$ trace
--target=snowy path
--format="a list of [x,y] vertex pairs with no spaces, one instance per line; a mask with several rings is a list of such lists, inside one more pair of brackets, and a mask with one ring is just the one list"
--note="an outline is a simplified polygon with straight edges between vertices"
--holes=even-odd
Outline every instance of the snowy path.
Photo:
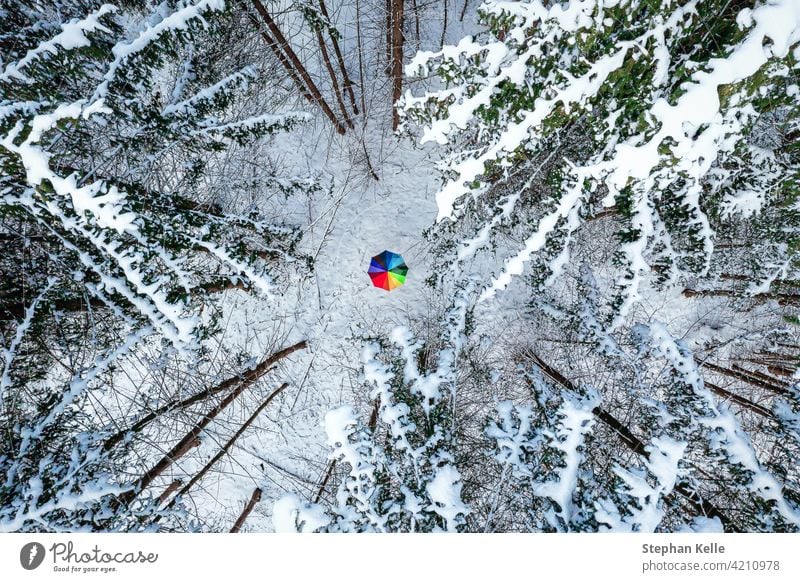
[[[277,334],[282,345],[309,338],[311,348],[265,383],[270,385],[284,380],[293,383],[280,400],[266,409],[255,426],[239,440],[233,454],[195,490],[192,499],[208,526],[222,529],[235,518],[257,485],[263,489],[262,499],[247,522],[247,530],[272,532],[271,505],[288,490],[310,493],[325,468],[328,451],[322,421],[328,409],[364,398],[359,385],[352,385],[360,363],[360,338],[389,329],[424,306],[425,280],[429,274],[422,231],[435,221],[436,207],[434,196],[439,181],[429,149],[416,149],[411,141],[376,131],[366,137],[371,160],[381,178],[378,182],[368,175],[365,166],[354,170],[350,152],[364,152],[355,134],[327,142],[313,126],[287,136],[289,143],[275,144],[282,150],[301,154],[293,160],[299,170],[319,176],[321,184],[334,186],[330,191],[320,191],[314,200],[288,201],[301,224],[311,225],[305,236],[304,250],[316,258],[314,269],[295,296],[285,298],[286,321],[294,320],[294,330],[258,318],[265,310],[262,301],[239,293],[228,294],[225,333],[225,345],[245,348],[258,358]],[[410,270],[405,285],[391,292],[373,287],[367,273],[370,258],[386,249],[402,254]],[[184,467],[189,470],[212,455],[220,443],[208,441]],[[245,416],[245,406],[234,414]]]

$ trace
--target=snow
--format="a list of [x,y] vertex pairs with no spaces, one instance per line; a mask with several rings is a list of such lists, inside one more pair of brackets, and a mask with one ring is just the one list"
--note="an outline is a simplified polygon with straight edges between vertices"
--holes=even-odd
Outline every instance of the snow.
[[715,534],[724,533],[724,529],[723,525],[718,518],[710,518],[699,516],[693,519],[691,524],[684,529],[678,531],[685,532],[704,533]]
[[578,470],[584,456],[581,451],[586,435],[590,433],[595,423],[595,418],[592,411],[597,404],[598,395],[594,394],[582,400],[578,400],[567,394],[559,412],[561,419],[555,433],[549,436],[549,445],[563,453],[563,467],[557,468],[553,471],[557,479],[539,483],[534,486],[534,491],[537,495],[549,497],[559,505],[558,514],[566,525],[570,523],[572,514],[572,496],[577,484]]
[[[406,67],[407,76],[426,71],[425,62],[439,57],[456,60],[462,55],[469,56],[485,52],[486,64],[488,70],[494,73],[487,84],[472,96],[465,98],[461,92],[451,92],[459,99],[453,107],[449,109],[447,118],[435,121],[425,129],[421,142],[434,141],[441,145],[448,143],[447,137],[453,127],[461,129],[465,129],[474,116],[479,106],[486,104],[498,85],[503,81],[522,82],[526,70],[525,63],[534,53],[530,50],[502,69],[500,65],[509,52],[504,43],[497,42],[482,46],[468,37],[463,39],[456,47],[446,47],[440,52],[419,52]],[[429,95],[415,99],[411,93],[407,91],[405,101],[408,104],[424,101]]]
[[[648,267],[643,255],[646,242],[653,232],[650,217],[649,198],[643,193],[655,186],[651,178],[662,158],[658,151],[659,146],[668,138],[673,139],[672,153],[678,161],[674,171],[685,173],[693,178],[689,191],[688,203],[700,217],[701,235],[705,241],[707,257],[713,249],[711,241],[714,235],[699,205],[700,178],[707,173],[725,145],[725,139],[733,129],[732,122],[724,123],[720,115],[719,88],[748,78],[757,71],[773,56],[785,57],[790,46],[800,38],[800,6],[792,0],[783,0],[760,6],[751,14],[756,25],[726,59],[712,59],[710,71],[699,71],[693,75],[693,82],[683,85],[684,92],[672,106],[663,98],[656,101],[649,110],[660,130],[645,143],[638,145],[640,135],[618,146],[612,162],[613,170],[606,182],[609,188],[608,202],[631,178],[644,181],[645,187],[635,189],[638,201],[634,225],[641,230],[640,239],[626,247],[634,277],[625,282],[632,292],[620,313],[619,323],[636,299],[642,273],[647,271]],[[768,38],[775,41],[774,49],[763,49],[763,41]],[[704,130],[698,139],[695,134],[702,126]]]
[[253,269],[245,265],[241,265],[225,248],[197,238],[191,237],[191,239],[198,246],[207,250],[224,264],[235,265],[240,274],[244,275],[249,282],[253,283],[256,289],[267,297],[273,296],[273,286],[265,274],[257,272]]
[[[571,189],[563,195],[557,206],[556,210],[544,216],[539,222],[537,229],[525,242],[524,246],[517,255],[506,260],[502,273],[496,277],[482,293],[479,301],[485,301],[493,298],[498,291],[502,291],[510,284],[514,277],[524,273],[524,263],[530,261],[534,254],[541,250],[547,242],[548,236],[557,226],[559,219],[568,218],[568,230],[574,230],[577,226],[577,217],[584,195],[583,181],[579,176]],[[563,256],[557,258],[553,268],[557,269],[567,262],[568,257]]]
[[626,494],[636,498],[639,507],[632,505],[625,508],[630,512],[629,516],[622,517],[619,511],[609,499],[596,502],[596,519],[607,527],[609,531],[622,532],[655,532],[664,518],[663,498],[671,494],[678,476],[679,465],[688,444],[664,436],[654,438],[647,448],[650,456],[644,463],[656,478],[656,485],[649,484],[643,471],[615,466],[613,470],[624,482]]
[[319,506],[309,504],[296,495],[288,494],[275,501],[273,508],[273,525],[277,533],[306,533],[313,532],[327,525],[330,519]]
[[82,101],[70,104],[61,104],[50,114],[38,114],[31,120],[31,131],[22,143],[16,144],[16,140],[22,130],[22,125],[18,124],[0,142],[5,148],[19,156],[25,168],[29,185],[38,185],[47,180],[59,195],[69,197],[75,210],[80,214],[90,213],[101,227],[115,230],[120,233],[124,232],[135,233],[137,228],[133,222],[133,215],[123,212],[121,203],[124,197],[114,186],[110,187],[103,195],[98,195],[105,184],[99,181],[90,183],[82,187],[78,187],[74,175],[63,178],[57,175],[50,169],[49,162],[50,155],[34,144],[40,141],[44,133],[54,127],[58,121],[81,116],[85,117],[102,109],[102,103],[95,103],[92,108],[84,109]]
[[461,493],[462,487],[460,474],[456,468],[450,465],[446,465],[437,469],[435,477],[426,486],[426,490],[432,502],[430,509],[446,520],[446,531],[455,532],[460,518],[466,516],[469,512],[468,507],[461,501]]
[[[97,483],[92,486],[84,486],[83,492],[75,493],[67,493],[67,489],[61,489],[57,497],[35,507],[21,508],[13,518],[0,520],[0,533],[18,532],[22,526],[31,522],[38,523],[42,528],[50,529],[47,514],[57,511],[73,511],[83,506],[87,506],[92,502],[98,501],[109,495],[117,495],[123,491],[121,487],[105,483]],[[36,490],[29,490],[28,493],[35,497]]]
[[678,478],[678,463],[682,459],[688,443],[675,440],[666,436],[662,436],[653,439],[648,447],[648,451],[650,456],[646,463],[647,467],[655,475],[665,495],[671,492]]
[[11,385],[11,369],[18,350],[26,334],[29,330],[33,322],[33,317],[39,304],[42,300],[55,284],[55,280],[51,278],[42,292],[37,295],[26,309],[23,319],[18,324],[12,338],[7,347],[2,346],[3,365],[2,376],[0,376],[0,410],[3,410],[4,399],[6,391]]
[[[252,65],[248,65],[241,70],[224,78],[216,83],[199,91],[187,99],[168,104],[164,109],[162,115],[168,115],[194,113],[196,112],[196,106],[211,101],[224,90],[233,86],[242,85],[246,86],[246,83],[254,79],[257,73],[256,69]],[[178,98],[183,88],[182,86],[176,86],[173,94],[174,98]]]
[[782,419],[791,430],[795,439],[800,443],[800,412],[795,412],[787,402],[783,401],[776,401],[774,408],[775,414]]
[[[193,318],[183,316],[181,307],[169,302],[159,280],[148,284],[138,266],[142,257],[134,252],[118,252],[119,244],[108,244],[103,236],[93,229],[106,229],[127,234],[143,242],[139,235],[135,215],[124,210],[125,195],[114,186],[109,186],[99,180],[78,186],[75,174],[63,178],[50,169],[50,155],[36,143],[61,120],[102,113],[105,109],[100,99],[87,108],[82,101],[60,105],[50,113],[35,115],[31,121],[31,131],[20,144],[16,142],[24,126],[19,122],[0,142],[7,150],[18,155],[25,168],[27,181],[31,186],[39,186],[46,181],[51,185],[57,196],[70,201],[77,217],[69,218],[56,203],[48,202],[46,210],[61,222],[67,230],[75,229],[101,252],[113,258],[125,275],[125,280],[112,276],[87,253],[81,251],[61,236],[62,244],[76,252],[85,266],[99,275],[102,280],[102,287],[117,292],[126,298],[176,345],[190,345],[193,341],[192,334],[195,324]],[[35,217],[41,210],[32,198],[22,197],[17,201],[26,206]]]
[[[385,531],[385,517],[378,514],[373,510],[372,501],[378,493],[379,488],[375,483],[375,465],[379,460],[362,434],[357,434],[358,419],[352,407],[344,406],[327,412],[324,422],[329,444],[332,450],[331,459],[349,466],[350,470],[338,493],[339,511],[345,518],[345,522],[359,520],[355,515],[350,517],[347,510],[352,506],[355,513],[362,513],[368,521],[370,529],[377,531]],[[350,525],[344,525],[345,530]]]
[[259,127],[263,128],[267,133],[271,133],[282,128],[289,127],[297,123],[306,122],[313,118],[311,115],[305,112],[288,112],[283,114],[263,114],[240,120],[218,125],[210,125],[198,131],[195,135],[200,135],[204,134],[226,136],[234,136],[238,133]]
[[526,407],[516,406],[509,400],[497,404],[497,412],[500,418],[500,424],[490,424],[485,434],[494,441],[498,450],[496,457],[501,464],[509,465],[515,473],[530,477],[530,472],[526,466],[524,460],[527,450],[534,447],[536,443],[532,443],[530,439],[533,427],[531,422],[532,410]]
[[650,327],[650,336],[654,343],[654,347],[670,362],[675,370],[693,389],[696,394],[705,400],[705,404],[712,413],[700,421],[710,429],[709,438],[711,446],[716,449],[722,449],[732,463],[740,465],[751,474],[750,489],[767,499],[774,501],[778,510],[789,523],[800,524],[800,512],[787,502],[783,494],[783,487],[774,476],[763,468],[756,455],[753,445],[748,436],[742,429],[739,422],[728,407],[717,403],[712,393],[705,385],[691,354],[685,347],[676,341],[664,325],[655,321]]
[[[772,57],[784,57],[799,36],[800,17],[796,2],[775,0],[740,17],[739,24],[755,23],[743,41],[725,58],[712,59],[707,70],[696,71],[673,105],[658,94],[648,113],[650,133],[638,133],[623,142],[612,144],[605,154],[584,167],[572,167],[578,185],[588,178],[609,188],[604,204],[611,207],[621,189],[631,186],[634,195],[632,227],[639,232],[637,239],[621,246],[631,268],[616,281],[626,291],[613,326],[620,326],[640,297],[640,287],[649,268],[645,255],[657,234],[660,239],[667,237],[658,220],[652,193],[678,176],[688,180],[682,196],[703,241],[707,271],[715,235],[701,206],[702,181],[720,154],[731,148],[730,135],[741,130],[742,120],[720,114],[719,89],[749,78]],[[520,22],[511,30],[524,30],[542,22],[543,34],[528,41],[526,50],[514,54],[501,42],[478,43],[472,38],[464,38],[457,46],[447,47],[438,52],[420,52],[407,67],[408,74],[426,74],[436,62],[461,61],[479,54],[486,60],[476,89],[467,93],[464,86],[454,86],[415,97],[409,92],[404,101],[407,112],[433,99],[452,102],[443,118],[433,120],[424,130],[422,140],[446,145],[455,133],[473,122],[478,107],[489,105],[489,99],[502,81],[523,85],[528,60],[535,58],[558,30],[571,34],[592,24],[593,2],[572,2],[566,7],[557,3],[547,9],[540,2],[520,3],[488,2],[481,9],[495,15],[513,14]],[[650,41],[654,42],[655,88],[667,82],[669,56],[664,39],[696,12],[696,1],[675,8],[666,20],[657,17],[652,28],[633,41],[620,41],[610,53],[589,64],[587,72],[576,78],[560,70],[568,82],[552,88],[552,96],[537,98],[519,121],[508,123],[487,140],[488,145],[471,155],[455,157],[446,169],[454,175],[437,193],[438,220],[458,220],[457,202],[472,189],[490,161],[501,161],[521,147],[534,150],[544,121],[560,105],[566,111],[583,106],[596,95],[610,74],[621,67],[632,50],[640,50]],[[581,197],[574,190],[559,199],[556,211],[543,217],[517,254],[508,258],[503,270],[483,293],[481,300],[492,299],[524,271],[524,265],[543,247],[559,218],[569,218],[561,253],[550,266],[554,273],[548,282],[552,282],[568,262],[571,233],[582,223],[579,214]],[[501,203],[500,210],[473,238],[464,242],[459,252],[459,261],[472,256],[475,251],[486,244],[490,231],[508,217],[517,201],[513,195]],[[730,211],[754,212],[758,207],[758,199],[743,194],[726,202]],[[669,159],[659,150],[665,143],[671,144]],[[764,48],[766,38],[775,43]],[[480,197],[482,190],[475,190],[472,195]]]
[[[538,102],[520,123],[511,124],[484,153],[447,167],[458,174],[439,191],[435,170],[440,150],[431,146],[450,143],[502,81],[525,82],[525,60],[539,56],[545,41],[518,55],[501,42],[482,44],[470,37],[440,51],[419,53],[406,68],[416,73],[438,58],[458,60],[480,52],[491,75],[473,95],[450,91],[456,102],[446,119],[436,121],[422,136],[431,145],[419,148],[382,130],[377,122],[342,138],[328,134],[319,119],[303,112],[256,116],[206,129],[210,133],[294,120],[305,122],[294,134],[277,137],[278,147],[291,165],[334,185],[298,204],[289,200],[281,210],[305,228],[303,245],[315,258],[315,272],[299,281],[290,297],[280,297],[271,278],[247,268],[235,271],[252,282],[260,294],[228,293],[223,301],[224,341],[216,348],[231,353],[244,348],[256,358],[269,342],[308,336],[311,348],[274,374],[297,380],[292,392],[253,434],[244,435],[231,462],[212,485],[192,495],[203,517],[227,518],[254,485],[266,482],[265,499],[247,521],[254,530],[309,532],[335,526],[344,531],[384,531],[387,517],[373,512],[371,478],[384,458],[373,446],[354,400],[364,405],[363,385],[353,383],[353,370],[360,370],[391,443],[412,465],[428,499],[403,486],[402,511],[416,519],[431,511],[440,517],[448,531],[456,531],[470,511],[463,499],[463,477],[451,458],[439,457],[431,478],[418,471],[424,451],[409,438],[409,407],[396,399],[393,386],[403,381],[428,414],[441,399],[457,393],[467,316],[474,299],[471,287],[458,294],[441,328],[442,348],[432,370],[420,371],[418,356],[423,344],[407,321],[429,316],[432,293],[423,283],[434,263],[419,234],[433,222],[459,218],[458,204],[467,194],[481,196],[467,185],[483,173],[486,162],[513,152],[520,144],[537,139],[536,128],[559,106],[581,108],[630,52],[653,40],[657,85],[665,82],[670,59],[663,39],[697,3],[690,2],[641,38],[619,45],[616,51]],[[639,286],[647,279],[646,238],[669,239],[661,222],[653,218],[651,192],[673,172],[692,171],[690,178],[698,184],[719,152],[727,148],[726,134],[741,122],[719,114],[718,86],[740,77],[767,58],[760,39],[777,34],[770,51],[787,51],[797,39],[798,11],[791,2],[777,1],[739,15],[740,26],[756,25],[734,55],[697,74],[676,103],[657,102],[651,110],[653,125],[662,127],[650,141],[637,138],[607,145],[605,158],[593,165],[572,166],[574,183],[522,239],[522,247],[501,261],[502,267],[478,293],[482,303],[477,324],[482,333],[497,323],[509,326],[494,340],[511,341],[529,297],[506,291],[553,236],[564,234],[566,241],[550,265],[554,279],[583,258],[570,253],[570,237],[578,230],[587,195],[583,183],[592,177],[618,190],[633,178],[644,182],[637,190],[635,224],[644,236],[625,248],[634,272],[620,322],[628,322],[638,300],[647,317],[662,318],[670,325],[651,320],[643,330],[653,347],[713,410],[702,422],[718,439],[711,443],[753,474],[751,491],[775,502],[787,521],[798,523],[798,511],[782,498],[780,483],[760,466],[755,449],[730,409],[720,405],[705,386],[687,344],[676,340],[695,314],[674,293],[656,296]],[[19,127],[2,141],[25,161],[29,183],[53,182],[56,194],[70,200],[79,217],[64,224],[85,231],[86,222],[138,239],[136,218],[122,211],[125,193],[96,181],[79,187],[73,176],[56,177],[37,141],[61,119],[108,115],[103,96],[110,78],[124,72],[125,62],[167,31],[182,28],[208,10],[219,10],[222,2],[185,3],[175,15],[153,21],[114,49],[115,61],[93,98],[49,110],[47,104],[22,104],[34,117],[34,131],[19,145]],[[552,432],[535,433],[532,427],[533,408],[502,401],[497,408],[500,420],[486,432],[498,445],[497,461],[519,476],[531,477],[522,460],[527,452],[546,445],[558,451],[564,462],[535,486],[535,493],[556,503],[561,521],[569,525],[587,443],[596,422],[593,412],[600,398],[593,394],[583,400],[566,394]],[[27,437],[29,442],[113,362],[136,349],[156,330],[174,342],[188,342],[197,322],[165,299],[158,282],[147,285],[136,270],[137,257],[90,236],[125,271],[125,280],[107,277],[87,290],[100,298],[111,289],[128,298],[152,323],[96,364],[96,374],[76,380],[43,426]],[[609,499],[598,499],[595,518],[614,530],[654,531],[664,519],[663,503],[682,474],[687,443],[657,430],[646,444],[649,458],[615,470],[626,494],[638,499],[632,515],[624,515]],[[489,2],[486,10],[516,14],[528,24],[552,19],[563,32],[589,26],[596,2],[576,1],[544,8],[542,3]],[[458,281],[499,228],[513,219],[525,187],[498,200],[489,219],[471,236],[457,244],[452,267]],[[298,482],[318,480],[322,461],[336,461],[344,480],[335,514],[290,492]],[[369,257],[388,247],[407,258],[410,270],[407,284],[390,294],[372,287],[366,273]],[[181,101],[185,86],[176,88],[165,115],[190,114],[228,84],[253,83],[253,70],[247,67]],[[583,331],[619,362],[628,358],[587,300],[579,315]],[[728,214],[755,215],[763,197],[755,189],[723,202]],[[30,59],[83,42],[87,26],[69,22],[74,34],[55,38]],[[674,154],[687,162],[662,173],[663,154],[657,150],[667,136],[675,141]],[[720,520],[698,517],[683,527],[688,531],[722,531]],[[196,244],[235,269],[229,249],[195,239]],[[800,434],[800,420],[789,404],[778,402],[774,411]],[[381,181],[365,176],[362,147],[370,154]],[[7,367],[19,342],[14,340],[2,353],[6,363],[0,389],[8,384]],[[399,354],[401,373],[382,361],[386,350]],[[702,212],[697,218],[709,246],[714,237]],[[699,189],[687,189],[688,205],[700,208]],[[770,264],[774,278],[786,276],[787,263]],[[361,351],[361,338],[386,336],[388,345],[370,341]],[[408,93],[405,104],[421,103],[430,96]],[[17,528],[27,516],[0,524],[0,530]],[[79,253],[85,267],[102,270],[86,253]],[[766,291],[771,278],[751,287],[751,294]],[[83,500],[65,497],[57,502],[68,508]],[[271,464],[261,472],[253,468],[267,457]],[[205,439],[199,457],[215,445]],[[179,258],[170,264],[183,277]],[[310,485],[303,497],[311,499],[315,491]],[[27,514],[34,520],[50,509]],[[2,104],[0,118],[13,110]],[[19,62],[10,74],[20,78]]]
[[190,3],[169,14],[156,24],[149,26],[134,39],[130,41],[122,41],[116,44],[112,49],[114,60],[109,66],[102,82],[96,89],[89,102],[94,102],[105,97],[109,85],[120,72],[128,59],[140,52],[163,35],[175,30],[186,29],[194,19],[203,22],[202,15],[209,11],[222,11],[225,7],[224,0],[200,0],[194,4]]
[[407,434],[412,430],[406,420],[409,410],[408,406],[404,403],[395,401],[390,384],[393,377],[388,367],[376,359],[379,353],[379,346],[373,344],[364,348],[364,377],[368,386],[374,386],[370,395],[372,399],[380,402],[379,414],[381,421],[387,425],[389,429],[393,446],[405,452],[414,457],[416,453],[415,447],[409,442]]
[[[457,164],[450,169],[459,176],[447,182],[437,194],[436,199],[439,210],[437,221],[454,217],[455,203],[469,192],[469,184],[482,174],[486,163],[511,153],[523,143],[529,140],[534,129],[560,104],[567,108],[584,102],[588,96],[595,94],[610,73],[621,66],[632,43],[628,43],[614,54],[596,63],[582,76],[573,80],[566,88],[556,90],[555,96],[549,99],[540,98],[535,101],[534,109],[525,112],[523,121],[509,123],[502,133],[486,151],[477,157],[472,157]],[[433,139],[427,133],[422,141]],[[482,104],[489,104],[487,95]]]
[[[331,410],[326,413],[324,423],[326,433],[328,436],[328,444],[341,450],[346,450],[350,447],[349,436],[351,432],[351,428],[357,424],[357,420],[355,412],[351,406],[345,406]],[[347,457],[347,453],[342,453]]]
[[27,82],[29,81],[22,70],[48,53],[53,54],[59,52],[60,48],[67,51],[91,45],[86,33],[98,31],[109,33],[109,29],[102,25],[99,21],[103,16],[117,11],[117,7],[111,4],[104,4],[84,19],[74,19],[61,25],[61,32],[48,41],[39,44],[35,49],[29,50],[23,58],[16,62],[10,63],[0,75],[0,80],[9,82],[15,79]]

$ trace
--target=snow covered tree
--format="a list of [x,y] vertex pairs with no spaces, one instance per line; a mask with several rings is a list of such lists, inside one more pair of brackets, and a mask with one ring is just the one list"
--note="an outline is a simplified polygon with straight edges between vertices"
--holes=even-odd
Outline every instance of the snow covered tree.
[[[533,407],[515,405],[510,401],[501,402],[497,408],[498,419],[489,423],[486,434],[496,446],[496,458],[502,466],[502,471],[490,497],[491,509],[484,527],[484,531],[491,531],[497,527],[494,520],[503,521],[497,515],[498,511],[508,514],[504,519],[521,520],[523,531],[568,531],[591,529],[584,524],[592,521],[592,507],[574,503],[580,499],[579,489],[588,489],[588,474],[581,468],[586,437],[596,422],[592,411],[596,405],[597,395],[590,391],[583,395],[568,393],[547,383],[539,370],[535,369],[527,376],[535,399]],[[500,500],[503,496],[509,499],[505,503],[511,507],[500,507]],[[503,523],[503,529],[511,527],[508,523]]]
[[[404,128],[422,127],[422,141],[447,146],[437,223],[427,233],[438,256],[434,285],[476,273],[487,278],[475,311],[478,333],[495,333],[496,350],[520,362],[520,368],[499,368],[497,382],[510,397],[499,402],[488,432],[499,468],[486,470],[483,479],[495,483],[488,498],[474,499],[472,528],[495,530],[660,530],[723,528],[738,531],[795,531],[799,524],[796,463],[787,460],[798,443],[793,422],[798,398],[796,383],[744,361],[796,342],[796,320],[798,152],[796,138],[800,113],[797,85],[800,15],[791,1],[754,2],[750,7],[724,1],[616,2],[531,2],[485,2],[478,11],[487,31],[436,52],[420,52],[407,67],[408,74],[439,77],[428,92],[405,95]],[[658,302],[675,300],[680,330],[707,297],[724,320],[741,318],[745,330],[698,315],[692,326],[709,326],[690,343],[677,339],[659,320]],[[496,330],[499,309],[524,309],[514,338]]]
[[[259,70],[244,61],[216,52],[234,30],[222,0],[155,2],[132,0],[114,4],[77,0],[68,2],[14,2],[1,7],[0,138],[0,334],[1,339],[0,422],[4,436],[0,457],[4,477],[0,492],[0,529],[144,527],[113,507],[113,500],[127,485],[122,482],[128,439],[106,446],[113,427],[101,426],[92,408],[106,396],[110,375],[123,357],[142,346],[160,345],[165,358],[172,353],[190,365],[202,357],[202,342],[216,329],[216,298],[223,290],[240,289],[267,297],[279,295],[300,262],[297,247],[299,232],[265,203],[254,206],[252,192],[290,196],[316,188],[308,179],[288,177],[253,168],[246,160],[268,147],[270,137],[308,119],[305,113],[263,111],[264,101],[251,98]],[[129,414],[146,413],[152,403],[145,399],[129,403]]]
[[[616,238],[614,284],[615,323],[621,323],[641,294],[642,285],[684,282],[689,275],[709,276],[735,264],[747,272],[750,293],[768,292],[775,280],[794,278],[798,179],[797,133],[800,116],[796,78],[800,17],[792,0],[757,2],[750,8],[724,0],[651,2],[486,2],[479,11],[488,32],[437,52],[420,52],[407,67],[409,74],[437,73],[444,88],[405,98],[405,121],[424,125],[423,140],[451,146],[453,153],[444,166],[445,183],[437,195],[439,227],[433,233],[450,241],[443,260],[460,266],[491,242],[502,247],[506,262],[482,292],[485,300],[506,288],[528,263],[537,285],[548,284],[569,268],[570,256],[585,256],[594,234],[611,227]],[[746,230],[748,251],[714,243],[735,237],[738,241]],[[523,238],[523,245],[506,250],[504,237]]]
[[457,449],[455,404],[459,388],[459,362],[470,308],[462,296],[447,313],[442,324],[440,346],[425,345],[415,340],[408,329],[399,327],[392,332],[388,343],[371,342],[364,349],[364,380],[374,404],[373,416],[366,424],[349,405],[327,412],[325,423],[334,469],[338,464],[342,477],[331,507],[305,501],[294,495],[285,496],[276,504],[274,521],[280,530],[343,532],[411,532],[462,531],[469,511],[462,498],[463,485],[455,455]]
[[[522,360],[529,371],[513,373],[499,381],[527,385],[531,394],[500,402],[486,433],[494,448],[494,460],[501,470],[483,473],[491,493],[471,508],[482,516],[473,526],[483,531],[797,531],[800,520],[796,495],[798,484],[796,463],[788,459],[797,453],[798,441],[791,422],[733,392],[704,380],[686,344],[674,338],[660,322],[638,327],[623,341],[587,325],[580,336],[594,348],[590,351],[547,352],[546,358],[530,350]],[[580,380],[570,380],[565,374],[580,374]]]

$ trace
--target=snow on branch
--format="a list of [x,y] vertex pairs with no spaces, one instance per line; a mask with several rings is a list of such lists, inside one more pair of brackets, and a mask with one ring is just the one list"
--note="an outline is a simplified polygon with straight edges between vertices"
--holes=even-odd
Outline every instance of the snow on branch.
[[91,42],[85,33],[97,31],[110,32],[100,21],[103,16],[116,12],[117,8],[111,4],[103,4],[100,8],[93,12],[83,19],[74,19],[61,25],[61,32],[49,40],[28,51],[24,57],[18,61],[9,63],[0,75],[0,82],[16,80],[24,82],[29,82],[23,71],[27,67],[40,58],[57,53],[60,49],[67,50],[90,46]]
[[[770,90],[778,97],[800,40],[800,9],[793,0],[776,0],[738,12],[737,29],[712,55],[694,38],[708,34],[702,26],[702,5],[696,1],[666,3],[655,10],[638,10],[627,3],[578,1],[566,3],[523,2],[486,2],[479,11],[489,33],[434,52],[420,52],[407,67],[407,75],[437,73],[445,87],[417,95],[407,92],[404,101],[404,124],[417,123],[423,127],[421,140],[450,145],[455,152],[443,166],[444,183],[437,194],[438,222],[474,215],[490,217],[477,225],[478,234],[457,245],[459,262],[471,258],[502,223],[510,227],[522,220],[534,230],[483,291],[482,300],[492,299],[547,249],[557,255],[546,262],[551,274],[544,284],[550,284],[566,269],[575,232],[586,227],[593,210],[586,203],[597,194],[603,198],[590,202],[614,210],[624,222],[618,235],[621,266],[613,280],[619,291],[614,327],[620,325],[640,297],[640,288],[652,271],[651,261],[665,255],[672,281],[689,269],[704,275],[710,268],[717,228],[707,210],[719,203],[723,216],[739,211],[758,212],[768,195],[753,196],[757,174],[767,191],[780,185],[780,163],[774,155],[761,153],[749,135],[759,111],[752,105]],[[514,211],[527,186],[495,203],[486,198],[496,184],[517,175],[521,164],[540,161],[564,146],[558,142],[559,131],[579,125],[585,145],[581,154],[564,154],[554,161],[562,177],[522,218]],[[755,177],[743,180],[719,171],[727,161],[744,165]]]
[[706,386],[698,370],[691,352],[686,346],[672,336],[664,324],[656,322],[649,326],[649,336],[653,349],[665,357],[675,371],[692,389],[697,396],[702,399],[710,414],[698,421],[709,430],[708,436],[712,449],[723,451],[727,459],[733,464],[741,466],[748,476],[749,487],[753,492],[774,503],[780,514],[790,523],[800,526],[800,509],[791,505],[784,496],[782,484],[770,473],[761,466],[752,443],[732,412],[727,406],[717,403],[712,393]]
[[129,60],[165,35],[180,31],[184,31],[196,21],[206,26],[207,24],[203,17],[206,13],[214,11],[222,11],[225,6],[224,0],[200,0],[195,3],[189,3],[168,15],[155,24],[148,26],[143,30],[132,40],[123,40],[119,42],[111,49],[114,59],[108,67],[102,82],[98,85],[88,102],[93,103],[106,97],[109,89],[109,84],[116,80],[121,71]]
[[371,341],[363,349],[363,378],[376,408],[371,420],[365,424],[350,405],[329,411],[325,417],[325,427],[331,452],[330,459],[344,472],[333,503],[327,510],[321,504],[304,502],[293,495],[282,498],[274,507],[276,529],[294,531],[380,532],[393,531],[459,531],[470,511],[462,498],[463,482],[451,451],[453,446],[452,407],[456,389],[457,359],[463,347],[463,338],[469,306],[467,292],[461,292],[443,318],[436,364],[431,371],[420,371],[420,351],[426,348],[408,329],[399,326],[390,335],[390,341]]

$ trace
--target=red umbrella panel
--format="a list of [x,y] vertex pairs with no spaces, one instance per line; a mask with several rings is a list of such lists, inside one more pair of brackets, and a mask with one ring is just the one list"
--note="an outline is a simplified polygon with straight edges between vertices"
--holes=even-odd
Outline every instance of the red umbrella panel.
[[386,250],[372,258],[368,272],[374,286],[389,291],[393,290],[404,284],[408,269],[401,255],[387,250]]

